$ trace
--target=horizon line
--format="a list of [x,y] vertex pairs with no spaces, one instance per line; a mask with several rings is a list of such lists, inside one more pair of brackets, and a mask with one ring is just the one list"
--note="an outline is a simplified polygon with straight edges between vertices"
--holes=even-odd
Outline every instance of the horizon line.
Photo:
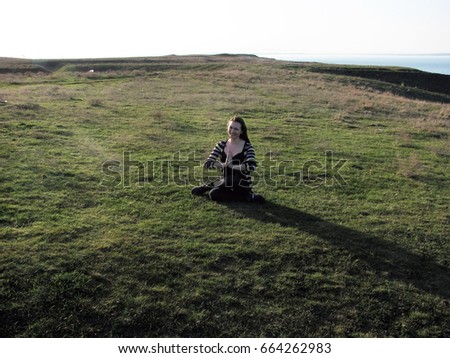
[[301,56],[450,56],[450,52],[420,53],[340,53],[331,53],[319,52],[321,53],[304,52],[262,51],[252,52],[253,53],[233,52],[195,53],[178,53],[138,55],[133,55],[129,56],[125,55],[113,56],[101,56],[69,57],[38,57],[40,58],[18,56],[20,57],[10,56],[4,56],[0,55],[0,58],[7,59],[38,60],[71,60],[94,59],[107,59],[130,58],[161,57],[180,56],[218,56],[223,55],[246,56],[252,56],[263,57],[269,55],[283,55],[292,56],[296,55]]

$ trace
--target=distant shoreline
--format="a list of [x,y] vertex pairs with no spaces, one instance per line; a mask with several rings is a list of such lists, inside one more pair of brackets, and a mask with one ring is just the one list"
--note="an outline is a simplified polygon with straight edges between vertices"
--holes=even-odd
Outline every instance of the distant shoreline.
[[329,64],[344,65],[384,66],[388,66],[412,68],[427,72],[450,75],[450,54],[425,54],[411,55],[403,54],[387,55],[377,54],[373,55],[367,54],[344,55],[318,54],[284,53],[262,53],[258,56],[273,58],[279,60],[299,62],[316,62]]
[[336,57],[359,56],[375,56],[373,57],[380,56],[450,56],[450,53],[403,53],[365,53],[367,54],[361,53],[313,53],[291,52],[259,52],[255,54],[258,56],[269,55],[287,55],[292,56],[290,55],[313,56],[332,56]]

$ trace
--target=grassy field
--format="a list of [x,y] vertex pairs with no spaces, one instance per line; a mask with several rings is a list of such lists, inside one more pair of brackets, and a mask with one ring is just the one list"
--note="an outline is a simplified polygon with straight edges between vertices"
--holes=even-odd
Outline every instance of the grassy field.
[[[253,56],[222,56],[31,62],[7,59],[0,60],[1,187],[0,228],[0,323],[1,337],[450,337],[450,109],[449,76],[425,75],[417,71],[392,68],[365,68],[293,63],[254,58]],[[245,118],[260,166],[255,176],[256,190],[268,199],[264,204],[219,204],[189,194],[192,186],[217,174],[201,171],[201,164],[217,141],[226,138],[226,123],[234,113]]]

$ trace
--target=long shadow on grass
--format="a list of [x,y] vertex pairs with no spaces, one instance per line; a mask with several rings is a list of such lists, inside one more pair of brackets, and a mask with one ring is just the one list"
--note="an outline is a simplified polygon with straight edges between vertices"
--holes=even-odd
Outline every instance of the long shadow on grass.
[[450,269],[437,263],[431,258],[414,253],[396,244],[375,236],[324,220],[319,217],[294,209],[271,202],[260,204],[236,203],[232,202],[223,204],[242,215],[266,223],[274,223],[287,227],[292,227],[300,231],[309,233],[325,240],[336,247],[346,250],[356,258],[365,263],[374,271],[385,275],[392,280],[399,280],[412,285],[423,291],[446,298],[450,298]]

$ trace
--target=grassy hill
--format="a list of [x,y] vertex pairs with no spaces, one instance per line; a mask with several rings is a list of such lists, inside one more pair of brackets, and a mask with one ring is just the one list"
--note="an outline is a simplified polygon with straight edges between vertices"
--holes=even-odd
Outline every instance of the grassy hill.
[[[0,328],[2,337],[446,337],[450,336],[450,138],[449,77],[395,68],[363,68],[277,61],[245,55],[206,56],[91,60],[31,61],[0,58],[1,188],[0,224],[1,250]],[[226,137],[226,122],[235,113],[245,118],[260,166],[255,176],[256,190],[268,199],[264,204],[218,204],[190,195],[191,187],[217,174],[201,170],[201,164],[217,141]]]

